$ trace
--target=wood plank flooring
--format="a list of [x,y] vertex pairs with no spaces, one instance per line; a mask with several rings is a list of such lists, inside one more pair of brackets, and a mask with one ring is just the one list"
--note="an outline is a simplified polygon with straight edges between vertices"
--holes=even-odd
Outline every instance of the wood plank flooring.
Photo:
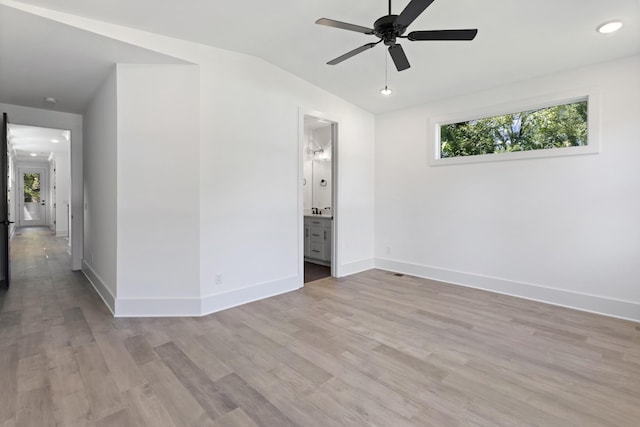
[[200,318],[113,318],[81,273],[70,273],[65,241],[42,229],[23,229],[12,243],[13,288],[0,292],[0,426],[157,426],[226,427],[251,426],[640,426],[640,324],[634,323],[431,281],[374,270],[341,279],[323,279],[307,285],[304,289]]

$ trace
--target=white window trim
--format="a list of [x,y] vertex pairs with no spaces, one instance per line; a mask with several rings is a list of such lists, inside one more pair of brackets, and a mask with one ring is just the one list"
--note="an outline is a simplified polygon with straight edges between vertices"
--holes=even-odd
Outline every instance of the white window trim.
[[[579,155],[586,154],[595,154],[600,152],[599,115],[600,106],[599,91],[595,87],[565,92],[524,100],[517,100],[503,104],[480,107],[462,112],[455,112],[442,116],[430,118],[428,122],[428,165],[433,166],[438,166],[499,161]],[[580,146],[524,151],[495,153],[479,155],[444,158],[440,158],[440,127],[447,124],[456,123],[524,111],[546,108],[558,105],[578,102],[588,100],[588,113],[587,136],[588,145]]]

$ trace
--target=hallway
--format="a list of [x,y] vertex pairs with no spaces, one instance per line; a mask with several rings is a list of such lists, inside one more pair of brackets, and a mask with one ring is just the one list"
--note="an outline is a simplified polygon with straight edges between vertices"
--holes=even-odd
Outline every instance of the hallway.
[[11,243],[11,286],[8,291],[0,290],[0,375],[2,387],[0,391],[0,425],[13,418],[16,426],[83,425],[78,417],[89,416],[86,398],[77,393],[83,390],[74,358],[74,347],[82,343],[93,342],[92,334],[83,316],[106,319],[110,314],[81,272],[71,272],[71,257],[67,252],[68,239],[57,237],[46,227],[17,228]]

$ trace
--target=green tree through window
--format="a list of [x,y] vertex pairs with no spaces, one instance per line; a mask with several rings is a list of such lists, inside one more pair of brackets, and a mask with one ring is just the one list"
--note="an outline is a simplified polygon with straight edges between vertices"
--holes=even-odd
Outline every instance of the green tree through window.
[[485,118],[450,124],[442,125],[440,129],[440,157],[445,158],[507,152],[557,148],[587,145],[587,101],[573,103]]
[[40,202],[40,173],[24,173],[23,181],[24,183],[24,202]]

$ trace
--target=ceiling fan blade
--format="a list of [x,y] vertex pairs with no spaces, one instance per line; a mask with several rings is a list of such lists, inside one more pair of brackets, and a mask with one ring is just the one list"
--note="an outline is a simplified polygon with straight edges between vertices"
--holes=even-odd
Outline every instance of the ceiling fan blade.
[[407,27],[428,7],[432,4],[434,0],[412,0],[405,8],[396,19],[395,24],[402,26]]
[[353,31],[365,34],[373,34],[373,29],[365,27],[334,20],[325,18],[321,18],[316,21],[316,24],[337,28],[342,29]]
[[344,61],[345,60],[350,58],[375,46],[380,42],[375,42],[377,43],[369,43],[362,46],[351,51],[332,60],[327,63],[329,65],[335,65]]
[[454,41],[469,41],[474,39],[478,33],[478,29],[462,29],[458,30],[440,30],[418,31],[414,31],[408,34],[407,38],[412,41],[429,41],[433,40]]
[[402,71],[411,67],[408,60],[401,45],[397,44],[391,46],[390,46],[388,50],[391,56],[398,71]]

